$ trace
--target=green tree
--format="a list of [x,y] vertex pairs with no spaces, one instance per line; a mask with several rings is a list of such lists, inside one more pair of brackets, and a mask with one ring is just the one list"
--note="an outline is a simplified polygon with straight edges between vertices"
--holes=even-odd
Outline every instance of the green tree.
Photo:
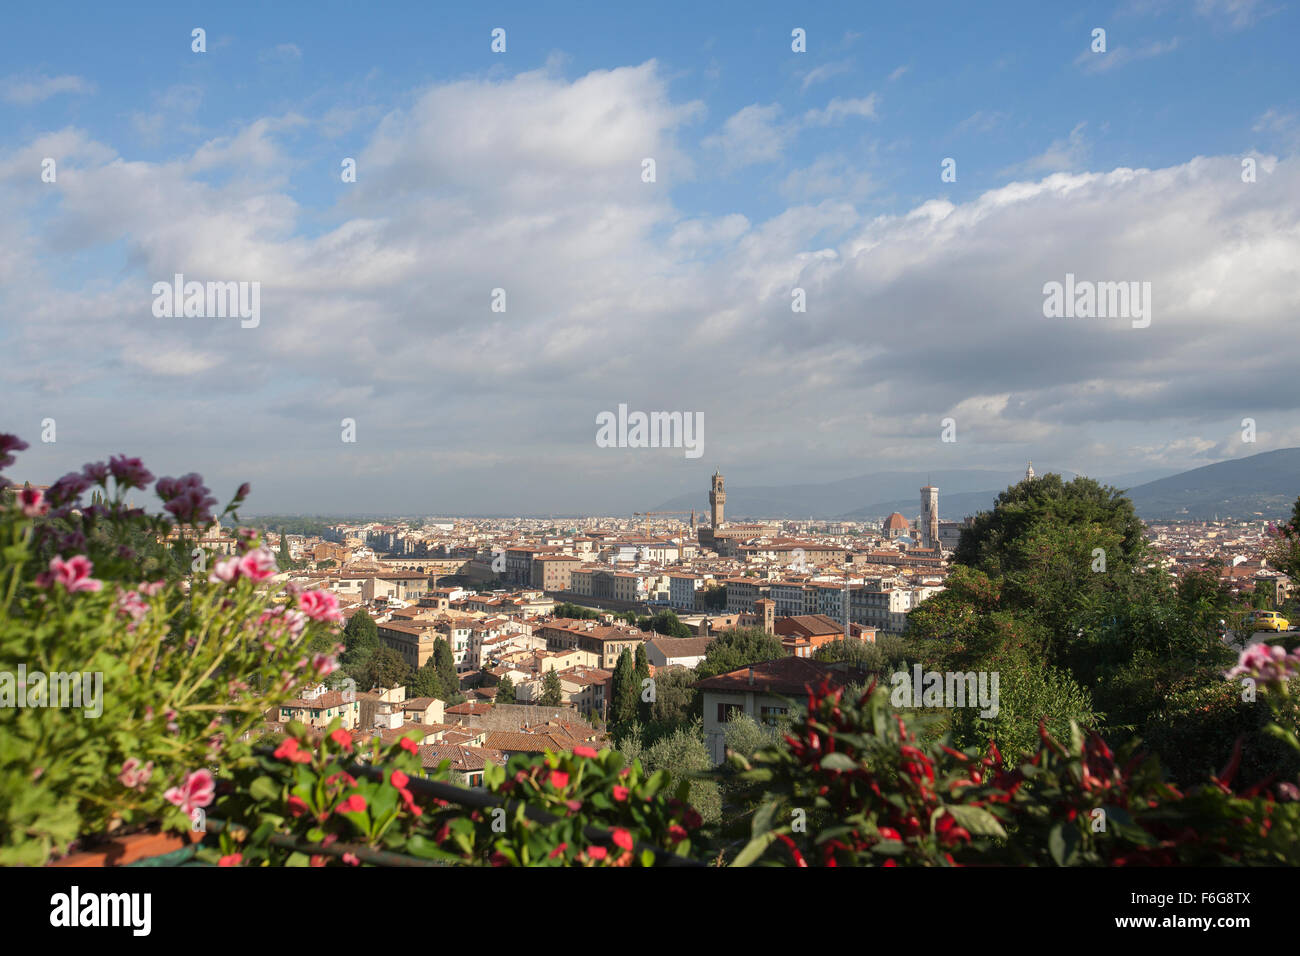
[[542,691],[539,702],[543,706],[559,706],[563,701],[563,694],[561,682],[556,671],[553,669],[546,672],[542,682]]
[[696,721],[658,740],[645,750],[642,760],[644,767],[652,772],[667,771],[671,779],[670,788],[674,788],[683,781],[690,781],[688,799],[707,823],[716,823],[721,819],[722,807],[720,786],[712,780],[692,779],[695,774],[713,770],[713,763],[703,735],[702,722]]
[[408,698],[433,697],[444,701],[449,697],[441,674],[432,658],[415,672],[408,687]]
[[369,663],[372,656],[380,647],[376,625],[364,609],[358,609],[349,620],[344,630],[343,641],[345,649],[340,659],[341,667],[362,686],[369,687]]
[[449,701],[455,697],[460,697],[460,684],[453,653],[447,640],[441,637],[434,640],[433,652],[429,661],[435,668],[439,676],[439,682],[443,691],[442,699]]
[[366,667],[366,686],[390,688],[409,684],[411,677],[410,668],[397,652],[386,646],[377,649],[370,657]]
[[516,704],[515,688],[512,680],[508,675],[501,678],[497,688],[497,693],[494,699],[496,704]]
[[634,675],[637,713],[638,719],[644,722],[650,720],[651,714],[652,702],[646,699],[646,690],[653,685],[646,684],[650,679],[650,669],[644,644],[638,644],[635,651]]
[[738,669],[750,664],[769,661],[786,656],[784,648],[776,637],[767,633],[760,628],[736,628],[721,633],[709,643],[705,659],[696,668],[698,678],[703,679]]
[[1025,480],[1001,493],[993,510],[979,514],[970,528],[963,529],[954,557],[955,562],[984,570],[991,575],[1005,574],[1015,570],[1026,557],[1016,546],[1031,534],[1034,528],[1044,522],[1063,528],[1080,529],[1098,525],[1112,532],[1118,544],[1118,553],[1107,555],[1110,567],[1131,566],[1146,555],[1143,526],[1130,501],[1121,491],[1084,477],[1065,482],[1056,473],[1042,476]]
[[632,653],[626,649],[619,656],[611,682],[610,701],[610,718],[612,724],[619,725],[637,718],[639,697],[636,670]]
[[651,724],[658,732],[656,736],[668,733],[689,722],[696,713],[699,694],[693,685],[698,678],[693,670],[682,666],[659,669],[655,678],[655,699],[651,706]]

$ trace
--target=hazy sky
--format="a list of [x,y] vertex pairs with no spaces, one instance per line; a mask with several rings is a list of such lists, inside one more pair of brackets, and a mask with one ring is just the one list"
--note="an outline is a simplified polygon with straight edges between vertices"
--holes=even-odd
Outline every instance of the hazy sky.
[[[642,5],[496,4],[491,12],[432,4],[276,4],[27,5],[6,10],[0,63],[0,427],[32,442],[9,477],[42,482],[116,452],[141,455],[157,475],[199,471],[222,497],[248,479],[253,511],[630,512],[698,488],[719,468],[735,486],[836,479],[881,470],[1053,467],[1099,475],[1189,467],[1299,443],[1300,191],[1296,4],[1266,0],[1135,0],[1106,4],[816,4]],[[260,320],[155,317],[153,286],[179,272],[188,280],[260,282]],[[1043,286],[1076,279],[1151,283],[1150,326],[1119,318],[1045,318]],[[597,414],[634,410],[703,413],[703,451],[596,446]],[[40,443],[42,419],[55,419],[56,442]],[[1242,443],[1242,419],[1256,420],[1256,443]],[[206,53],[192,51],[193,28],[206,30]],[[1095,28],[1106,30],[1106,53],[1091,52]],[[356,182],[342,182],[343,159],[356,160]],[[791,50],[793,29],[806,31],[806,53]],[[956,442],[941,441],[942,419],[954,419]],[[506,30],[506,52],[490,49],[496,27]],[[492,311],[493,289],[505,289],[506,311]],[[955,160],[956,181],[941,180],[943,160]],[[355,419],[355,442],[343,442],[343,419]]]

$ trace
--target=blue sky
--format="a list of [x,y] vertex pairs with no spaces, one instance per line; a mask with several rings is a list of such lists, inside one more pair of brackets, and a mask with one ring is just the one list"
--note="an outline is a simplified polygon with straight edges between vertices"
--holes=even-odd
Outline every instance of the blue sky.
[[[118,451],[151,452],[159,465],[265,489],[264,508],[353,509],[380,488],[375,510],[618,510],[694,487],[719,466],[733,487],[801,479],[811,459],[826,479],[895,468],[990,467],[1022,472],[1024,458],[1095,475],[1187,466],[1298,443],[1287,339],[1261,362],[1241,341],[1266,341],[1296,315],[1296,5],[1255,0],[1123,0],[1113,4],[723,5],[496,4],[491,11],[414,4],[133,4],[125,9],[66,3],[10,10],[0,45],[0,193],[16,213],[0,235],[9,251],[0,338],[13,358],[0,383],[12,397],[0,427],[31,437],[47,415],[60,421],[60,440],[27,453],[38,480]],[[1166,308],[1143,339],[1114,329],[1047,328],[1033,315],[1043,282],[1092,267],[1098,279],[1152,279]],[[267,319],[259,330],[154,321],[147,289],[174,273],[262,282]],[[708,452],[696,462],[660,449],[596,449],[593,416],[618,404],[705,412]],[[339,448],[338,421],[349,412],[363,423],[357,448]],[[489,289],[511,289],[508,317],[484,313]],[[1260,180],[1245,192],[1236,170],[1247,155],[1261,162]],[[955,445],[934,445],[941,416],[963,425]],[[809,289],[809,314],[789,315],[789,288]],[[1254,447],[1232,438],[1246,415],[1260,420]],[[59,183],[40,182],[40,158],[57,154]],[[358,158],[358,182],[340,182],[341,158]],[[640,157],[656,158],[657,182],[640,183]],[[1201,291],[1176,284],[1217,272],[1218,285]],[[207,52],[191,52],[192,28],[205,28]],[[494,27],[506,29],[506,53],[489,50]],[[807,53],[791,52],[793,28],[806,30]],[[940,182],[940,162],[956,160],[956,182]],[[1106,30],[1106,53],[1090,52],[1094,28]]]

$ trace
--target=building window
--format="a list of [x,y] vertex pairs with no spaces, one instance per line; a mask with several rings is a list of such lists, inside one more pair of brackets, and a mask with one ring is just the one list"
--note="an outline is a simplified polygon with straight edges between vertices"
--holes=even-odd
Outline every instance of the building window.
[[788,708],[784,707],[766,706],[760,707],[760,715],[762,723],[768,726],[776,726],[778,718],[788,713]]
[[724,723],[729,722],[736,715],[743,712],[743,706],[734,703],[720,702],[717,706],[717,723]]

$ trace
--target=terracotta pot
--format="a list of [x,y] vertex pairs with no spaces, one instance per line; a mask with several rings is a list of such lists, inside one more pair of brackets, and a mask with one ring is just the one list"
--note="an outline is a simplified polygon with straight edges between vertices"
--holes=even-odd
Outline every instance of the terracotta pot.
[[146,858],[174,852],[202,839],[203,833],[191,832],[181,836],[171,833],[152,832],[146,831],[111,839],[47,864],[51,867],[103,867],[124,865]]

